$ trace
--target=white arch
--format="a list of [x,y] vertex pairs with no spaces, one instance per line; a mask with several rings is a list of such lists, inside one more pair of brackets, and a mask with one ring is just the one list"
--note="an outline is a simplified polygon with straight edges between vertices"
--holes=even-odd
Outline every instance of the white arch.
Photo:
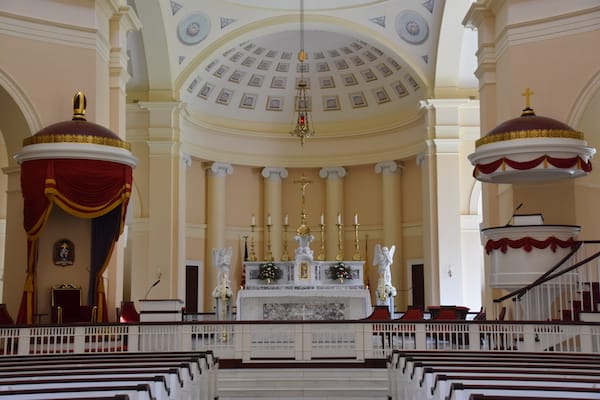
[[0,68],[0,87],[2,87],[12,99],[22,113],[30,132],[37,132],[42,128],[42,124],[40,116],[36,111],[33,105],[29,100],[25,93],[17,83],[7,74]]

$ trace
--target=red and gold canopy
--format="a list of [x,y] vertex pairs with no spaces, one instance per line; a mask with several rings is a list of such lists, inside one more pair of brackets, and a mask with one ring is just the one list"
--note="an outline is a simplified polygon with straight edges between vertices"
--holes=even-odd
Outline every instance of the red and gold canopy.
[[90,303],[98,307],[98,321],[106,321],[106,298],[101,277],[109,261],[113,248],[123,229],[132,183],[132,171],[137,161],[129,150],[129,144],[122,140],[113,132],[99,125],[85,120],[85,96],[79,92],[74,97],[74,120],[56,123],[41,130],[31,137],[25,139],[23,149],[15,157],[21,166],[21,185],[24,201],[24,227],[27,233],[28,247],[28,257],[26,281],[18,319],[18,323],[32,323],[35,300],[38,239],[47,221],[53,206],[57,205],[67,213],[76,217],[92,219],[91,250]]

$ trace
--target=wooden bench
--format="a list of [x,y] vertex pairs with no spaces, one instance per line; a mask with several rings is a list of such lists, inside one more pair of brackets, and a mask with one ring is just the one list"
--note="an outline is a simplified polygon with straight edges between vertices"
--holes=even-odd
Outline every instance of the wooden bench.
[[130,375],[128,376],[114,376],[109,379],[99,376],[91,376],[76,378],[71,376],[68,379],[57,377],[53,379],[34,379],[28,378],[1,380],[0,396],[4,390],[5,391],[48,390],[69,389],[85,389],[91,387],[99,388],[104,387],[126,386],[145,385],[149,387],[149,397],[158,400],[167,400],[174,397],[170,397],[170,392],[164,376],[152,376]]
[[[595,354],[543,353],[501,353],[457,351],[394,351],[388,359],[389,384],[388,395],[392,398],[432,398],[447,399],[451,393],[452,384],[498,387],[505,385],[510,387],[521,386],[535,386],[539,391],[546,387],[563,388],[564,393],[573,388],[583,391],[597,387],[600,382],[600,358]],[[565,396],[561,393],[558,397]]]
[[65,354],[34,356],[12,356],[0,358],[0,375],[4,380],[26,375],[33,370],[39,375],[50,376],[58,374],[73,376],[78,373],[89,374],[96,372],[103,375],[108,375],[117,370],[128,375],[142,374],[147,375],[162,369],[176,368],[177,374],[170,373],[167,386],[169,393],[173,387],[176,398],[188,397],[192,398],[213,399],[216,395],[216,371],[218,367],[218,361],[211,352],[181,352],[179,353],[105,353]]
[[500,396],[516,396],[526,396],[530,398],[538,398],[546,400],[549,397],[553,397],[567,399],[596,399],[600,398],[600,388],[565,387],[559,386],[547,386],[543,387],[537,386],[511,386],[512,382],[508,382],[504,385],[497,384],[495,385],[482,385],[455,383],[451,384],[449,396],[445,398],[448,400],[469,400],[470,394],[486,394]]
[[577,378],[563,378],[550,373],[545,376],[531,376],[528,374],[516,374],[500,376],[452,375],[439,374],[436,378],[433,387],[423,387],[423,392],[427,392],[426,395],[431,396],[435,399],[443,400],[450,396],[451,389],[451,385],[455,383],[460,383],[464,385],[477,385],[502,386],[506,385],[516,389],[520,387],[531,387],[535,386],[541,389],[550,386],[560,387],[567,391],[571,388],[597,388],[600,380],[581,377]]
[[156,400],[150,395],[151,390],[149,385],[140,384],[132,386],[121,386],[117,385],[104,387],[94,386],[69,388],[68,387],[49,389],[10,390],[0,391],[0,399],[5,398],[12,400],[31,400],[43,398],[44,400],[59,399],[67,399],[82,398],[83,395],[93,399],[110,396],[121,395],[125,395],[131,400]]

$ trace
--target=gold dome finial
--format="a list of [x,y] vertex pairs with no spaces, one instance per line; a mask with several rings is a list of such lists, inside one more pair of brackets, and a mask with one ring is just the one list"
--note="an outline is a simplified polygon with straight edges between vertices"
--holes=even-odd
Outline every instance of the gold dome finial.
[[86,103],[86,98],[83,92],[77,92],[73,98],[73,115],[72,120],[81,120],[85,121]]
[[522,112],[521,116],[535,115],[535,113],[531,106],[530,101],[531,103],[531,96],[535,93],[529,89],[531,88],[526,88],[524,92],[522,94],[525,98],[525,109],[522,110]]

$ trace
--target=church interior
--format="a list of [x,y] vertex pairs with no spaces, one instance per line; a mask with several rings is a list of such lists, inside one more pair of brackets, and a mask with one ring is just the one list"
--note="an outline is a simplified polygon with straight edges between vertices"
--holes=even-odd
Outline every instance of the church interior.
[[[561,353],[591,363],[600,350],[600,209],[600,174],[592,167],[600,141],[600,52],[600,0],[524,0],[5,0],[0,3],[0,283],[0,361],[28,354],[118,352],[174,353],[203,350],[201,367],[220,373],[196,378],[203,382],[157,398],[350,398],[375,399],[432,398],[407,373],[420,350],[492,352]],[[348,385],[341,389],[310,392],[297,377],[325,372]],[[291,390],[269,392],[236,383],[250,381],[267,382],[267,370]],[[350,390],[347,372],[366,380],[355,383],[374,390]],[[265,363],[262,367],[239,367],[253,360]],[[583,390],[590,399],[600,393]]]

